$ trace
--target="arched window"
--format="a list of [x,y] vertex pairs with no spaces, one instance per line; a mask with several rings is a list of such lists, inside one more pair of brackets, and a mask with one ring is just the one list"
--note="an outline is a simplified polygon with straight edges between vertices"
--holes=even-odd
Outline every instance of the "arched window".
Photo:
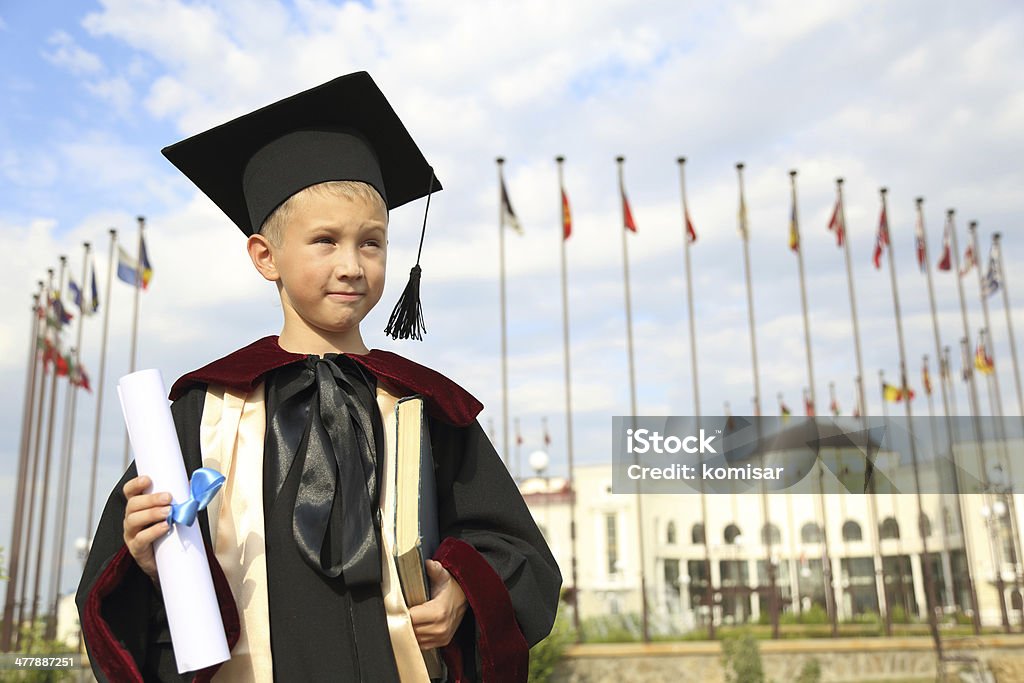
[[892,539],[900,539],[900,532],[898,522],[892,517],[886,517],[880,525],[879,536],[881,540]]
[[667,526],[666,537],[666,542],[673,545],[676,544],[676,526],[674,521],[670,521]]
[[736,540],[741,534],[740,528],[734,524],[730,524],[725,528],[723,536],[725,543],[730,545],[734,544]]
[[929,518],[926,514],[922,513],[919,520],[920,530],[921,535],[925,538],[930,537],[932,533],[932,526]]
[[765,545],[781,545],[781,534],[779,528],[775,525],[770,523],[764,525],[761,530],[762,542]]
[[843,541],[862,541],[862,530],[860,525],[856,521],[848,520],[843,524],[842,531]]
[[691,542],[696,545],[705,543],[705,530],[704,525],[700,523],[697,523],[693,525],[691,532]]
[[820,526],[813,522],[807,522],[801,529],[801,540],[805,543],[818,543],[822,541],[823,534]]

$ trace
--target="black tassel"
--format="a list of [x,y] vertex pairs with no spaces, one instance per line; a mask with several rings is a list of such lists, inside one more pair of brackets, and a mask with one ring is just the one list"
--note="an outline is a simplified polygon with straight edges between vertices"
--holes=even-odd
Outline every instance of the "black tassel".
[[434,172],[431,167],[431,174],[428,186],[427,198],[416,261],[416,265],[411,269],[409,281],[391,315],[384,333],[394,339],[412,339],[422,341],[422,335],[426,332],[420,299],[420,287],[421,269],[419,263],[421,256],[431,196],[433,191],[434,177]]
[[409,339],[422,340],[422,335],[426,330],[424,323],[419,293],[420,285],[421,267],[417,264],[411,270],[409,280],[389,319],[385,332],[394,339]]

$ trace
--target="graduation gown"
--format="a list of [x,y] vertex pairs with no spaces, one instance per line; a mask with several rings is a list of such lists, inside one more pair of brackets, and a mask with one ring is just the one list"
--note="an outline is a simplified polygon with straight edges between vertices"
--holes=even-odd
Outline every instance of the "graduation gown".
[[[404,395],[421,394],[425,398],[437,484],[441,545],[434,557],[453,575],[467,596],[468,608],[452,643],[442,652],[452,681],[526,681],[529,647],[548,634],[554,619],[561,579],[557,566],[513,482],[475,418],[483,407],[469,394],[442,375],[391,353],[375,350],[364,356],[345,355],[375,378]],[[303,562],[292,536],[292,513],[301,465],[301,456],[271,484],[274,403],[285,394],[286,375],[311,357],[282,351],[275,337],[264,338],[178,380],[171,389],[172,410],[188,474],[202,465],[200,431],[207,389],[218,386],[245,393],[263,384],[269,387],[264,491],[267,585],[275,680],[398,680],[379,586],[346,586],[343,576],[333,579],[315,573]],[[134,463],[114,488],[99,523],[77,596],[82,627],[94,671],[99,681],[160,680],[210,680],[218,666],[183,676],[177,675],[161,595],[131,557],[123,543],[124,483],[136,475]],[[237,602],[213,551],[206,511],[198,515],[230,648],[235,646],[241,634]]]

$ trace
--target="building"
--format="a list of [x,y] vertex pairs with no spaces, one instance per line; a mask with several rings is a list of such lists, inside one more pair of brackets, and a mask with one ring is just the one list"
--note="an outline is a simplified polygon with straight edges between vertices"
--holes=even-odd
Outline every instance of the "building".
[[[904,614],[925,620],[932,599],[944,614],[972,614],[968,570],[976,586],[981,620],[984,625],[1024,624],[1024,579],[1018,553],[1023,501],[1018,493],[998,492],[971,494],[921,494],[921,517],[916,494],[673,494],[625,494],[612,491],[612,465],[577,466],[573,488],[563,478],[531,478],[520,487],[562,570],[564,587],[572,588],[570,506],[576,504],[578,601],[581,618],[641,611],[640,595],[641,557],[653,631],[682,632],[705,625],[712,611],[716,625],[768,620],[773,571],[781,613],[800,613],[816,608],[828,610],[828,585],[831,579],[839,621],[890,609],[895,620]],[[1008,453],[1024,453],[1024,441],[1008,442]],[[935,473],[921,472],[922,490],[935,490],[926,480]],[[910,476],[911,472],[890,472],[891,477]],[[822,477],[834,476],[823,467]]]

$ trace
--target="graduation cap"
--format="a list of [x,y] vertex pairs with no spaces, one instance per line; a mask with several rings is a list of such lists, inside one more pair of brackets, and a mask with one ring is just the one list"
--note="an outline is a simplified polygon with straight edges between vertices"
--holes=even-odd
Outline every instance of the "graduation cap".
[[[162,149],[163,154],[202,191],[248,236],[257,232],[272,212],[292,195],[309,186],[328,181],[361,181],[377,189],[389,210],[426,196],[428,210],[430,193],[443,189],[429,164],[383,94],[367,72],[354,72],[276,102]],[[384,331],[394,338],[421,338],[424,328],[419,299],[419,252],[409,282]]]

